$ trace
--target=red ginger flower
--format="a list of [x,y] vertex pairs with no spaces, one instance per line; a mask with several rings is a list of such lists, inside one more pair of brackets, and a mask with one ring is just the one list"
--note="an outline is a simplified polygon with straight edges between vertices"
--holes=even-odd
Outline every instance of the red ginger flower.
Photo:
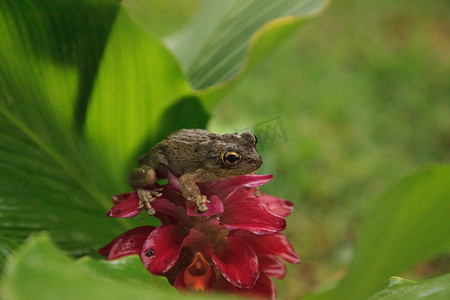
[[[288,240],[281,232],[287,226],[284,218],[292,212],[292,203],[281,198],[260,193],[259,197],[255,197],[255,187],[265,184],[272,179],[273,175],[248,175],[238,176],[228,180],[211,183],[198,184],[201,191],[212,202],[207,204],[208,210],[203,214],[199,214],[195,207],[182,197],[177,178],[169,173],[169,183],[163,186],[162,196],[152,204],[156,211],[155,215],[162,223],[160,227],[144,226],[135,228],[124,233],[98,251],[109,260],[132,254],[140,255],[143,264],[151,273],[165,276],[178,290],[215,291],[224,291],[242,295],[276,299],[276,290],[270,277],[283,279],[286,269],[279,257],[290,263],[298,263],[299,259]],[[115,206],[108,212],[108,216],[125,218],[136,216],[140,211],[138,207],[139,201],[136,193],[127,193],[112,198]]]

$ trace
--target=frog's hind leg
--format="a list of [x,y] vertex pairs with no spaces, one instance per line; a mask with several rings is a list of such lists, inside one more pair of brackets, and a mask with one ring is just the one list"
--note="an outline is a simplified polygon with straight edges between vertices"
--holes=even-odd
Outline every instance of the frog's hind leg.
[[161,196],[162,188],[154,188],[155,183],[157,178],[156,173],[154,169],[146,165],[142,165],[142,166],[133,170],[130,174],[129,179],[129,185],[135,189],[139,199],[139,204],[138,209],[146,209],[149,215],[155,214],[155,210],[152,206],[151,203],[155,201],[156,198]]

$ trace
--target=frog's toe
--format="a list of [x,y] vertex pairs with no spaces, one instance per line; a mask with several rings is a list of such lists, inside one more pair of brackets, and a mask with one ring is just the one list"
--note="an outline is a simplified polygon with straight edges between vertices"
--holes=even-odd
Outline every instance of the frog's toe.
[[143,200],[145,201],[139,201],[138,210],[141,210],[146,209],[148,214],[150,215],[154,215],[156,212],[155,210],[150,203],[150,202]]
[[147,212],[150,216],[155,214],[156,212],[156,211],[149,202],[143,202],[141,207],[140,209],[144,209],[144,207],[147,211]]
[[201,195],[197,197],[195,202],[197,206],[197,210],[199,213],[203,213],[208,210],[206,203],[210,203],[210,202],[205,195]]
[[139,200],[139,203],[137,209],[139,210],[143,210],[145,206],[145,205],[143,201]]
[[154,195],[153,196],[157,198],[162,197],[163,194],[160,192],[156,192],[152,194]]
[[199,213],[203,213],[207,211],[208,209],[208,208],[205,203],[201,203],[203,204],[199,204],[197,208],[197,209]]
[[147,212],[150,216],[155,214],[156,212],[156,210],[152,207],[151,206],[147,208]]

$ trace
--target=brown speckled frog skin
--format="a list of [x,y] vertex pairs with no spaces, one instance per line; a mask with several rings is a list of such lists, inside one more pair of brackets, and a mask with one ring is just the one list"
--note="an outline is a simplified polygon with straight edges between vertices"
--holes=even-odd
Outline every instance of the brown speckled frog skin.
[[249,174],[257,170],[262,165],[262,160],[256,149],[257,139],[253,134],[247,132],[240,134],[216,134],[200,129],[181,129],[170,135],[151,149],[138,160],[140,167],[132,171],[128,181],[138,194],[140,202],[140,208],[146,207],[149,214],[154,214],[155,210],[151,206],[151,202],[160,195],[160,190],[152,188],[155,184],[156,180],[162,178],[167,178],[167,170],[169,170],[179,178],[181,192],[187,200],[196,204],[199,212],[203,212],[207,210],[206,202],[208,202],[206,196],[202,195],[196,183],[211,182],[223,180],[239,175]]

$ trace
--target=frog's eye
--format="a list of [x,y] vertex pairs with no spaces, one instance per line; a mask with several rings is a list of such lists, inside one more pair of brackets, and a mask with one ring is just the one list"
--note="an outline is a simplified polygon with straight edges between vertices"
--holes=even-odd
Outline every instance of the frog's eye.
[[223,162],[228,166],[233,166],[237,164],[240,161],[241,155],[235,152],[224,152],[221,157]]
[[258,142],[258,140],[256,136],[257,135],[252,134],[252,135],[254,142],[255,146]]

